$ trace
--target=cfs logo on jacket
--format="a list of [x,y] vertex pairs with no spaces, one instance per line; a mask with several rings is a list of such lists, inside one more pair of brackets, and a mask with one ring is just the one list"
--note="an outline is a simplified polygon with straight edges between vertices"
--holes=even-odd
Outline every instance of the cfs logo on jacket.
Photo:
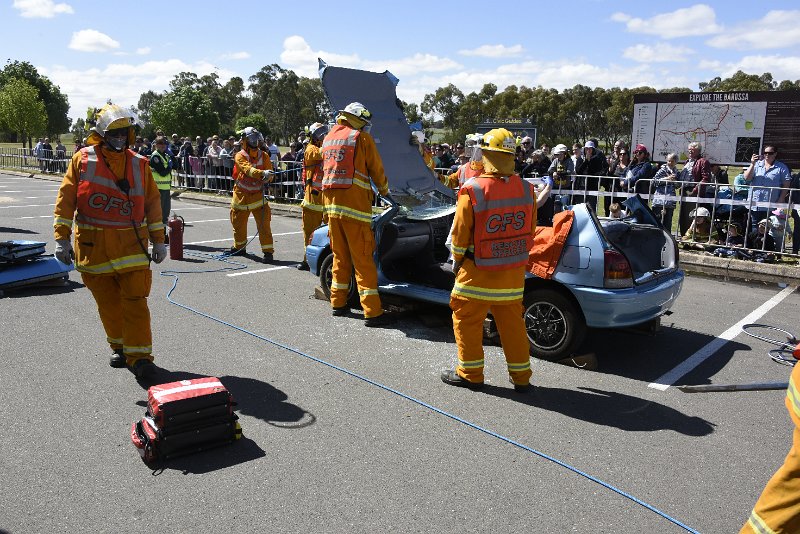
[[510,225],[515,230],[519,230],[523,228],[525,224],[525,211],[518,211],[516,212],[508,212],[501,214],[494,214],[488,217],[486,224],[486,233],[505,232],[508,225]]
[[88,200],[89,207],[96,209],[101,209],[107,213],[112,210],[115,210],[120,216],[129,216],[132,214],[133,202],[129,200],[124,200],[118,197],[110,196],[99,192],[91,195]]
[[345,148],[341,148],[337,149],[328,149],[324,150],[323,154],[324,158],[329,160],[333,160],[337,162],[340,162],[344,160],[345,152]]

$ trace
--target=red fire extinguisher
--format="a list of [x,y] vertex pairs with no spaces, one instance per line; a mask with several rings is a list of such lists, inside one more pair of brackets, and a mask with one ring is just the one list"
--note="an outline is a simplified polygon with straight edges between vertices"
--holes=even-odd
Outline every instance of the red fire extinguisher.
[[174,260],[183,260],[183,235],[185,224],[183,217],[177,215],[173,212],[170,217],[167,224],[169,231],[169,236],[170,258]]

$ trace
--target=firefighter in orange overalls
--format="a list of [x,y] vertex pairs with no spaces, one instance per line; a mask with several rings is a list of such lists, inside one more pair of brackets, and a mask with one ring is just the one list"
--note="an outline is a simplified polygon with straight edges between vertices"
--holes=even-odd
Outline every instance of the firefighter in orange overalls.
[[465,148],[463,156],[469,159],[460,165],[456,171],[446,176],[440,175],[442,183],[447,187],[454,189],[458,189],[470,179],[479,176],[483,170],[483,166],[481,160],[481,153],[479,149],[479,144],[482,138],[480,134],[467,135],[465,141]]
[[229,254],[242,254],[246,252],[248,220],[251,212],[255,220],[263,257],[263,263],[272,263],[274,250],[271,229],[271,214],[270,207],[264,193],[264,184],[272,181],[273,173],[269,153],[260,149],[264,141],[263,135],[253,127],[248,127],[243,130],[242,141],[242,149],[235,154],[233,174],[234,184],[230,210],[230,219],[233,227],[234,243]]
[[532,186],[514,173],[515,138],[507,129],[495,129],[484,134],[481,147],[484,170],[481,175],[466,182],[459,192],[451,238],[456,278],[450,302],[453,313],[453,324],[458,354],[458,364],[455,369],[444,369],[440,376],[446,384],[480,390],[484,382],[483,325],[487,312],[491,312],[496,322],[511,381],[517,391],[527,391],[531,374],[529,344],[524,323],[522,302],[528,253],[532,246],[536,219],[535,195]]
[[302,212],[302,228],[304,240],[304,254],[303,261],[296,267],[300,270],[308,271],[309,267],[305,253],[305,248],[310,242],[313,232],[321,225],[323,217],[323,208],[321,195],[323,170],[322,169],[322,155],[320,149],[323,139],[328,132],[328,126],[318,122],[309,126],[309,141],[304,150],[302,174],[305,187],[303,200],[301,204]]
[[371,114],[361,103],[353,102],[340,111],[336,118],[337,123],[324,138],[322,145],[323,167],[322,190],[324,214],[329,226],[330,242],[333,254],[331,300],[334,316],[343,316],[349,313],[347,298],[352,273],[354,269],[361,304],[364,312],[365,326],[376,327],[390,323],[392,319],[384,314],[377,288],[377,270],[373,258],[375,242],[371,227],[373,195],[370,180],[374,183],[380,194],[386,196],[389,192],[388,182],[374,140],[367,130],[370,125]]
[[[769,481],[755,505],[747,521],[739,534],[760,533],[775,533],[794,534],[800,532],[800,364],[794,366],[789,382],[785,402],[794,426],[792,446],[783,464]],[[800,343],[794,349],[794,358],[800,358]]]
[[[92,293],[112,351],[110,365],[116,368],[127,367],[139,378],[146,378],[154,373],[150,316],[147,300],[151,286],[152,274],[147,250],[148,240],[153,243],[152,260],[159,264],[166,257],[160,195],[150,170],[148,159],[126,148],[134,143],[136,118],[129,110],[110,104],[94,113],[95,124],[87,140],[87,146],[75,153],[60,186],[54,212],[55,256],[68,265],[74,260],[84,283]],[[74,249],[69,239],[75,226]]]

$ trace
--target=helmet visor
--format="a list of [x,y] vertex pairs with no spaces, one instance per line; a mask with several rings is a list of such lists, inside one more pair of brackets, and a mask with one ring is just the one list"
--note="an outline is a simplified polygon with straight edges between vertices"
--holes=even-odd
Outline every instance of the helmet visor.
[[104,135],[108,131],[114,129],[132,127],[138,125],[138,117],[131,110],[123,108],[119,106],[114,106],[106,109],[101,113],[97,121],[96,130]]

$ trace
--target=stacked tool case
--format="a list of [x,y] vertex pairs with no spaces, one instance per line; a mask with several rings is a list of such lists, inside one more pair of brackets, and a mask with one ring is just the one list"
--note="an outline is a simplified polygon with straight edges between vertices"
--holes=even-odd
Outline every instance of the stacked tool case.
[[233,442],[241,437],[241,428],[233,408],[236,404],[232,396],[217,377],[204,377],[151,386],[148,390],[148,407],[145,416],[131,426],[131,440],[145,462],[149,463],[204,450]]
[[66,280],[74,266],[63,264],[52,256],[44,254],[46,243],[26,240],[11,240],[9,241],[0,241],[0,296],[2,296],[2,290],[26,286],[32,284],[59,279]]

